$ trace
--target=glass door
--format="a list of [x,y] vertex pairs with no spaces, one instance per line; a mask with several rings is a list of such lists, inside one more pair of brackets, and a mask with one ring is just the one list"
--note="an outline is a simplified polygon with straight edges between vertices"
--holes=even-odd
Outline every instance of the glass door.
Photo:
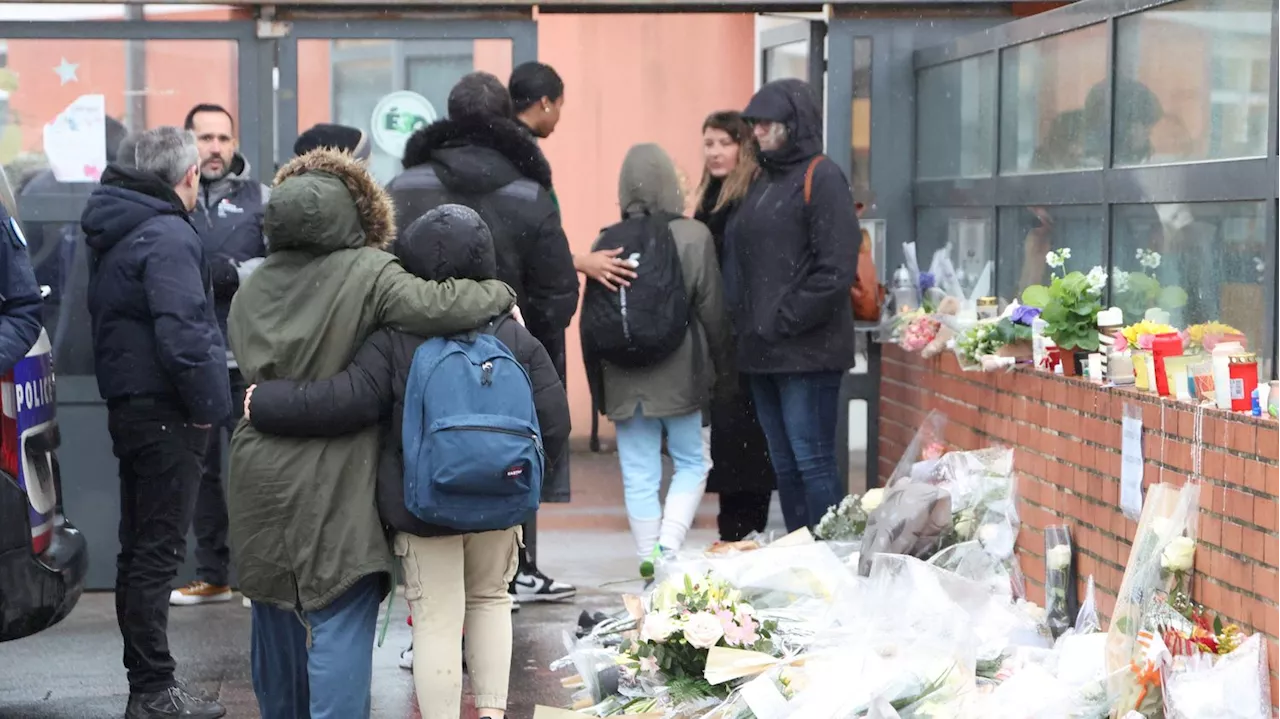
[[[760,66],[760,85],[775,80],[790,78],[800,79],[811,83],[822,99],[824,91],[826,66],[825,50],[827,26],[824,20],[796,20],[761,29],[759,36]],[[761,15],[761,20],[771,25],[779,19]]]
[[370,166],[377,179],[385,184],[400,171],[404,145],[414,130],[446,115],[447,97],[454,84],[465,75],[478,70],[492,73],[506,83],[514,66],[536,59],[536,27],[532,21],[412,21],[389,23],[380,21],[343,23],[319,20],[294,22],[291,34],[281,42],[280,53],[279,125],[276,161],[282,164],[292,157],[296,136],[319,123],[336,123],[360,128],[369,136],[372,146]]

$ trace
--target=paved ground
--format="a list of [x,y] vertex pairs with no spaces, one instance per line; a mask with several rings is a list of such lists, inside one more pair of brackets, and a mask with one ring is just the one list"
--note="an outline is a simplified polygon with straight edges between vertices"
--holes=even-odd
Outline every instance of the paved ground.
[[[564,633],[572,630],[582,609],[611,611],[617,608],[619,592],[639,589],[639,582],[620,585],[613,583],[636,576],[636,562],[623,508],[616,456],[580,454],[573,457],[574,503],[567,505],[547,505],[541,513],[540,562],[546,573],[579,586],[581,594],[575,604],[528,607],[514,616],[515,638],[510,715],[515,719],[530,719],[535,704],[561,705],[569,697],[548,665],[564,653]],[[96,592],[85,596],[67,621],[33,638],[0,645],[0,719],[104,719],[122,716],[127,696],[112,596]],[[181,677],[221,698],[232,719],[251,719],[259,717],[252,693],[248,658],[249,612],[238,601],[214,607],[177,608],[171,613],[170,634]],[[405,622],[406,606],[397,600],[385,645],[375,650],[374,716],[398,719],[418,717],[409,673],[397,667],[398,654],[408,644],[410,631]],[[702,507],[689,546],[713,542],[716,499],[710,496]]]

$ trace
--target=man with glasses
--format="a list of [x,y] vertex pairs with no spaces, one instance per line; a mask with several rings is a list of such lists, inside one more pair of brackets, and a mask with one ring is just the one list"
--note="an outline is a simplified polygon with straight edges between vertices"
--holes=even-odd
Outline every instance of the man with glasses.
[[[245,385],[226,339],[226,324],[231,301],[241,282],[262,261],[266,248],[262,230],[264,209],[270,189],[250,177],[250,165],[238,151],[234,120],[226,109],[217,104],[199,104],[186,115],[185,128],[195,134],[199,155],[200,181],[192,220],[201,240],[212,277],[216,315],[226,349],[226,365],[230,380],[232,415],[228,418],[233,424],[240,416]],[[198,494],[194,522],[196,538],[197,580],[172,592],[169,600],[175,607],[231,600],[226,497],[222,480],[224,460],[222,426],[210,431],[203,475]]]
[[193,693],[176,680],[167,635],[169,589],[182,562],[210,429],[224,424],[231,412],[224,344],[214,313],[214,299],[204,249],[189,216],[200,189],[200,159],[192,133],[173,127],[160,127],[143,133],[135,146],[136,168],[109,165],[80,218],[90,252],[89,300],[98,388],[108,405],[108,423],[120,476],[120,552],[117,559],[116,606],[130,691],[126,719],[194,718],[215,719],[226,714],[220,704]]

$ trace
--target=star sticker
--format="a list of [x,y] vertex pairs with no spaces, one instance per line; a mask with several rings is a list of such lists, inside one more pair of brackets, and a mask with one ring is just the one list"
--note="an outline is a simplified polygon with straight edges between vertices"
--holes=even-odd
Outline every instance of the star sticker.
[[59,65],[54,68],[54,72],[60,77],[61,85],[65,85],[69,82],[78,82],[77,71],[79,64],[69,63],[64,56]]

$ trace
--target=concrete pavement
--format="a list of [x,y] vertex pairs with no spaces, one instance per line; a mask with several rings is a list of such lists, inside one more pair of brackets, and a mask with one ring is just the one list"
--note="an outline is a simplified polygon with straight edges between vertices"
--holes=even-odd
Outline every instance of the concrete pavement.
[[[539,562],[547,574],[579,586],[580,597],[572,604],[529,606],[513,616],[515,626],[510,711],[512,719],[529,719],[536,704],[562,705],[570,697],[548,665],[564,654],[564,633],[573,631],[580,611],[612,611],[620,607],[618,593],[638,590],[641,583],[613,584],[637,577],[637,560],[627,527],[616,455],[583,453],[573,455],[573,503],[566,505],[545,505],[540,515]],[[105,719],[123,716],[127,693],[112,595],[105,593],[86,594],[69,618],[49,631],[21,641],[0,644],[0,719]],[[169,633],[181,678],[221,699],[232,719],[253,719],[259,716],[253,696],[249,665],[250,612],[237,600],[217,606],[172,608]],[[374,652],[373,716],[398,719],[418,718],[410,673],[396,666],[400,651],[409,644],[410,630],[405,621],[407,606],[397,598],[385,644]],[[687,546],[705,545],[715,540],[716,497],[706,498]],[[463,718],[475,715],[464,708]]]

